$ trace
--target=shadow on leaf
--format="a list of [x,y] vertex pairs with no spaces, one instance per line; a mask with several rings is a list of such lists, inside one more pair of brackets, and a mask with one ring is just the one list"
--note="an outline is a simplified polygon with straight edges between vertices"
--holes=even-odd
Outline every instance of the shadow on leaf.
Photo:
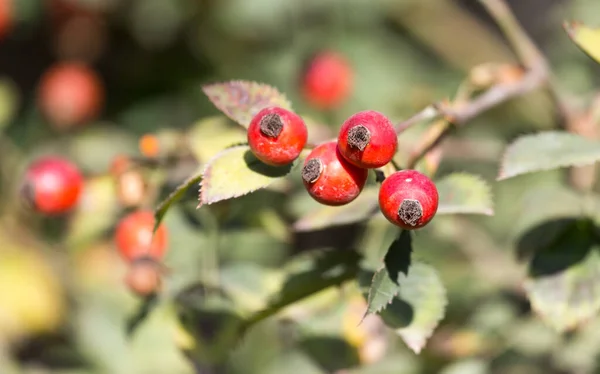
[[336,372],[340,370],[356,366],[360,364],[360,359],[355,348],[341,338],[332,336],[318,336],[303,339],[299,344],[302,349],[307,353],[327,372]]
[[277,167],[268,165],[259,160],[259,159],[249,150],[244,153],[244,161],[249,169],[257,173],[271,178],[282,177],[289,173],[293,165],[293,163],[283,166]]
[[407,302],[397,297],[392,300],[392,302],[379,314],[386,325],[394,329],[399,329],[404,328],[408,326],[413,322],[414,316],[414,308]]
[[401,273],[407,275],[411,263],[412,245],[412,240],[410,231],[403,229],[397,239],[392,242],[384,258],[385,267],[390,278],[394,283],[398,284],[398,279]]
[[584,261],[587,257],[595,243],[593,222],[585,219],[563,218],[545,222],[533,228],[522,235],[517,244],[517,255],[520,260],[529,260],[528,272],[531,277],[540,277],[552,275],[566,270]]

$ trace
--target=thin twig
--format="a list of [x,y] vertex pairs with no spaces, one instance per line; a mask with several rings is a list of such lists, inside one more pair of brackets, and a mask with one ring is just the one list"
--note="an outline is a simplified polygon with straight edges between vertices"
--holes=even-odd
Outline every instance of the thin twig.
[[440,115],[437,109],[434,105],[430,105],[425,108],[416,114],[402,122],[398,123],[395,127],[396,134],[399,134],[411,127],[423,121],[430,120],[435,118]]

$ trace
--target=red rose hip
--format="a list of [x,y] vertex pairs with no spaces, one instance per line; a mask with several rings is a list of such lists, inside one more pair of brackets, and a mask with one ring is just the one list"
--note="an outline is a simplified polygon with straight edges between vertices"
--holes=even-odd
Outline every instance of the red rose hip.
[[291,163],[299,156],[307,141],[308,133],[306,126],[302,118],[296,114],[283,108],[277,107],[270,107],[263,109],[254,116],[248,128],[247,135],[249,145],[254,155],[260,160],[266,164],[273,166],[283,166]]
[[77,204],[83,188],[84,180],[78,168],[71,161],[55,156],[49,156],[37,160],[32,163],[27,170],[21,189],[21,193],[28,205],[38,212],[49,215],[57,215],[66,213],[72,210]]
[[347,99],[351,92],[353,85],[353,70],[349,63],[341,54],[331,51],[327,51],[319,54],[314,57],[307,68],[303,78],[302,87],[303,94],[307,101],[314,106],[321,109],[332,109],[339,106]]
[[82,124],[95,118],[101,110],[104,100],[104,89],[100,79],[93,70],[82,63],[76,62],[62,62],[53,66],[41,77],[38,95],[39,107],[48,120],[58,129],[65,129]]
[[349,163],[340,155],[335,141],[330,141],[315,147],[306,159],[301,173],[304,185],[310,195],[317,201],[324,205],[337,206],[346,204],[354,200],[361,192],[366,182],[368,175],[368,170],[359,168]]
[[420,172],[413,170],[401,170],[387,177],[381,185],[379,193],[379,206],[384,216],[392,223],[406,230],[411,230],[420,228],[428,224],[437,212],[439,198],[437,189],[432,180]]
[[355,165],[362,168],[378,168],[390,162],[397,151],[398,140],[393,125],[387,117],[380,113],[375,111],[370,110],[357,113],[348,118],[342,125],[338,137],[338,146],[342,155],[346,160]]
[[115,241],[120,253],[124,259],[130,262],[145,258],[156,260],[160,260],[165,254],[168,242],[168,233],[166,227],[161,224],[153,235],[153,231],[155,220],[153,211],[140,210],[130,213],[121,219],[116,228],[115,235]]

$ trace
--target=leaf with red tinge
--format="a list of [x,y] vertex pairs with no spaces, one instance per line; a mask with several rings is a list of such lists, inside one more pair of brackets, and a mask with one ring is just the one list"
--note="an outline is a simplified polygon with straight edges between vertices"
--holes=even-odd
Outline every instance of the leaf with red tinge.
[[241,145],[226,149],[213,157],[205,166],[202,179],[199,200],[199,206],[242,196],[266,187],[289,174],[296,162],[282,167],[275,167],[267,165],[258,160],[247,145]]
[[506,150],[502,160],[499,174],[497,179],[502,180],[524,174],[573,166],[590,165],[600,160],[600,142],[588,139],[579,135],[562,131],[547,131],[536,134],[522,136],[512,143]]
[[275,88],[268,85],[250,81],[237,80],[227,82],[204,85],[202,89],[212,103],[221,111],[230,118],[244,127],[248,127],[253,117],[261,110],[267,107],[276,106],[292,110],[292,106],[284,94],[280,92]]
[[571,40],[585,53],[599,63],[600,63],[600,28],[594,28],[588,27],[578,22],[565,22],[563,26]]

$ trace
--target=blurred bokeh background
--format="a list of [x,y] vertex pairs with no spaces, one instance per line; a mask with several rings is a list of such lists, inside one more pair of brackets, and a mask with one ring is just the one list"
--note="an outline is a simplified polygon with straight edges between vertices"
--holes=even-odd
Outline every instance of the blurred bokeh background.
[[[490,62],[517,62],[489,15],[473,0],[0,0],[0,374],[178,374],[202,372],[178,349],[187,342],[168,304],[154,311],[131,339],[126,336],[126,321],[141,303],[122,282],[127,267],[116,251],[112,234],[119,219],[133,209],[151,209],[216,151],[241,136],[233,129],[223,141],[224,119],[201,91],[202,84],[238,79],[253,80],[273,85],[286,94],[297,112],[311,120],[314,139],[328,139],[346,117],[360,110],[379,110],[397,123],[433,102],[451,97],[474,66]],[[441,217],[416,236],[420,257],[435,266],[449,291],[448,313],[420,355],[413,354],[398,337],[381,328],[376,317],[359,324],[365,305],[355,288],[327,293],[283,313],[291,325],[273,317],[251,330],[223,369],[226,373],[450,374],[595,373],[600,345],[600,318],[569,334],[560,336],[533,314],[520,286],[525,273],[514,252],[518,225],[529,213],[524,203],[564,184],[564,171],[545,172],[499,183],[494,181],[503,147],[517,135],[558,126],[555,107],[543,92],[535,92],[487,112],[447,140],[438,175],[461,170],[480,175],[491,184],[495,198],[495,217]],[[167,289],[175,294],[218,265],[223,275],[243,284],[245,264],[275,270],[293,255],[319,247],[356,247],[377,257],[394,234],[382,221],[301,234],[293,231],[291,223],[318,206],[296,184],[262,191],[206,210],[196,210],[197,189],[193,187],[182,203],[171,208],[164,221],[169,231]],[[596,0],[511,0],[511,6],[520,22],[549,58],[559,86],[572,94],[575,104],[591,99],[600,79],[600,67],[575,47],[561,28],[565,18],[600,25],[600,3]],[[75,211],[64,218],[43,218],[22,208],[18,193],[24,170],[33,159],[48,154],[64,156],[76,163],[86,177],[84,192]],[[349,94],[338,106],[325,108],[312,102],[303,89],[311,60],[324,52],[341,56],[351,68]],[[143,170],[123,181],[110,172],[118,155],[151,159]],[[76,62],[84,77],[72,69],[46,86],[42,85],[58,65]],[[408,153],[423,128],[416,128],[401,139],[401,152]]]

